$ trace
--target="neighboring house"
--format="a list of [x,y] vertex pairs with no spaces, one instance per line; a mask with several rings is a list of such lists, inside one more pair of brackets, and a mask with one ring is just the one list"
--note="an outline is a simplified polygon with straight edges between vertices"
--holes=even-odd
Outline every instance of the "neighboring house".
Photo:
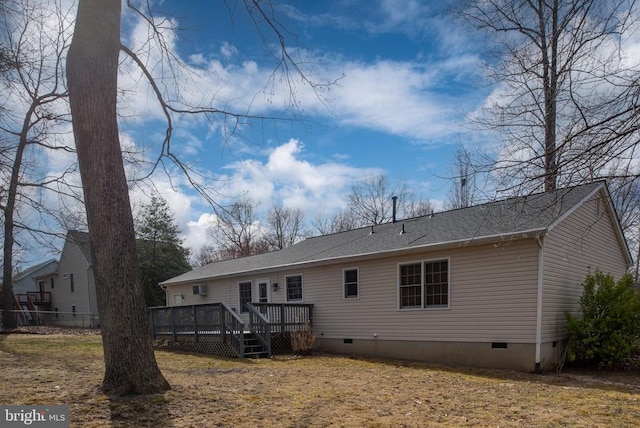
[[25,294],[29,292],[36,292],[41,291],[41,287],[44,286],[43,281],[52,281],[56,274],[57,273],[58,261],[54,259],[50,259],[50,260],[28,268],[21,272],[14,275],[12,279],[13,283],[13,290],[14,294]]
[[45,291],[51,292],[51,311],[43,319],[48,324],[78,327],[89,327],[94,328],[99,326],[99,319],[91,254],[88,233],[77,231],[69,231],[59,260],[57,274],[52,283],[45,285]]
[[41,322],[40,316],[41,312],[50,310],[51,302],[50,295],[47,291],[48,288],[54,287],[57,273],[58,262],[54,259],[52,259],[28,268],[12,277],[13,285],[13,292],[15,300],[14,309],[18,309],[17,316],[19,324],[37,324]]
[[566,334],[565,311],[577,311],[585,275],[598,269],[618,278],[625,273],[632,260],[605,182],[590,184],[460,209],[308,239],[280,251],[213,263],[163,282],[169,306],[222,302],[238,311],[247,323],[246,302],[292,302],[313,304],[313,327],[319,340],[318,349],[331,352],[416,360],[454,365],[511,368],[529,371],[551,369],[558,363]]

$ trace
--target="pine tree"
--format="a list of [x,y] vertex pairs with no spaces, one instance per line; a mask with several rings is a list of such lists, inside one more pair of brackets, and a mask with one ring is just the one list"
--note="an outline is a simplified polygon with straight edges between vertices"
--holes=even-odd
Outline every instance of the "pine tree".
[[154,195],[148,204],[144,204],[141,208],[136,224],[137,245],[139,264],[140,279],[145,291],[145,298],[148,306],[165,305],[165,291],[158,286],[158,283],[183,273],[191,269],[188,260],[189,251],[183,247],[183,241],[179,238],[180,230],[175,221],[173,213],[168,205],[167,201],[158,195]]

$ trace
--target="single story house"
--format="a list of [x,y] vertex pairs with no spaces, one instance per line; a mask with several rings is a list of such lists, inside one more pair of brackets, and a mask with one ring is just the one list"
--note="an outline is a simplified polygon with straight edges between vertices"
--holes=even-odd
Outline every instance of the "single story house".
[[336,353],[416,360],[451,365],[508,368],[528,371],[552,369],[558,362],[566,335],[565,311],[577,311],[585,275],[598,269],[620,278],[633,263],[605,181],[545,192],[307,239],[283,250],[209,264],[163,282],[169,307],[223,302],[248,323],[248,302],[313,303],[313,324],[319,350]]

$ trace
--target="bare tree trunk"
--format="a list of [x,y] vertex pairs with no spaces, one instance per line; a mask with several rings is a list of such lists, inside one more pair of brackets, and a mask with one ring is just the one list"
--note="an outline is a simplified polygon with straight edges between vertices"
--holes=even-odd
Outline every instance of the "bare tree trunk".
[[105,392],[119,395],[154,393],[170,388],[157,366],[153,350],[143,292],[138,276],[134,229],[126,179],[120,146],[116,111],[118,62],[120,47],[120,22],[121,0],[80,0],[74,34],[67,61],[67,76],[74,134],[84,192],[102,331],[105,362],[105,375],[102,387]]
[[13,286],[12,282],[13,266],[14,228],[14,211],[18,188],[18,184],[23,155],[27,143],[25,134],[23,133],[20,139],[13,164],[11,177],[7,194],[7,201],[3,208],[4,222],[3,263],[3,282],[2,287],[3,295],[2,330],[11,330],[17,328],[17,318],[15,312],[13,312],[14,299]]
[[[544,111],[545,115],[544,126],[544,191],[551,191],[556,190],[558,176],[556,130],[557,113],[558,81],[557,67],[558,57],[558,39],[559,35],[558,28],[558,0],[552,1],[552,12],[551,35],[545,34],[545,18],[541,2],[539,2],[538,13],[541,35],[540,39],[542,44],[541,48],[543,68],[544,102]],[[547,37],[550,37],[550,42],[551,46],[547,46]]]

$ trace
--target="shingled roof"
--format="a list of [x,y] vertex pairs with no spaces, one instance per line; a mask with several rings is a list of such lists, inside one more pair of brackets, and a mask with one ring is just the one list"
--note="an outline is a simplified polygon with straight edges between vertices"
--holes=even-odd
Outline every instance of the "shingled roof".
[[606,185],[603,181],[589,184],[483,204],[385,224],[360,228],[344,232],[308,238],[290,247],[278,251],[212,263],[163,282],[164,285],[195,281],[244,273],[324,262],[336,261],[385,253],[397,253],[419,249],[454,247],[490,241],[532,237],[546,231]]
[[80,250],[88,264],[92,264],[92,260],[91,249],[89,239],[89,233],[82,231],[73,230],[69,231],[66,237],[67,241],[77,244]]

